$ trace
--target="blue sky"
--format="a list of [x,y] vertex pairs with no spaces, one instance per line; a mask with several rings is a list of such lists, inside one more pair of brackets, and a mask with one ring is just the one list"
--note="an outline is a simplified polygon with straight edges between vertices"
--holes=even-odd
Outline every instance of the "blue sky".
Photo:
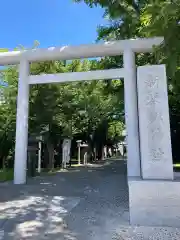
[[0,44],[0,48],[7,48],[11,50],[20,44],[26,47],[32,47],[34,40],[38,40],[40,43],[40,47],[68,45],[76,45],[80,44],[93,43],[97,36],[96,30],[97,26],[106,23],[102,16],[104,11],[100,8],[94,8],[92,9],[82,3],[78,4],[73,3],[72,0],[1,0],[0,8],[1,7],[0,19],[1,25]]

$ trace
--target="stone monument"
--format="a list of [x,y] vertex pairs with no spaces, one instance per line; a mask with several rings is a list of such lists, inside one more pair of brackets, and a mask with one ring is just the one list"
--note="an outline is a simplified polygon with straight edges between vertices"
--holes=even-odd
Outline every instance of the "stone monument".
[[81,149],[81,153],[83,160],[83,164],[86,165],[87,165],[88,161],[88,153],[89,145],[85,143],[82,143],[80,146],[82,150]]
[[65,168],[66,168],[68,162],[69,164],[70,160],[70,155],[71,143],[71,139],[66,139],[68,138],[64,139],[62,146],[63,150],[62,148],[62,167]]
[[132,224],[149,225],[153,225],[180,226],[180,191],[179,193],[180,183],[177,181],[173,181],[173,168],[171,148],[170,130],[169,117],[168,100],[166,76],[165,65],[155,65],[153,66],[146,66],[138,67],[137,74],[137,81],[139,117],[141,164],[141,177],[137,178],[129,178],[128,182],[129,184],[129,195],[130,217],[130,221]]

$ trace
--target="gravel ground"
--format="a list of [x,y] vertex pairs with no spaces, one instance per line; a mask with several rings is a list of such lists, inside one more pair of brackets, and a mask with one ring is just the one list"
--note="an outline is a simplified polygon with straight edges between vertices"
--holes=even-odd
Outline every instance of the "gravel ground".
[[126,163],[122,160],[109,160],[103,164],[76,168],[50,176],[37,177],[28,181],[27,185],[18,186],[11,183],[0,184],[0,239],[10,240],[14,239],[21,240],[21,239],[34,240],[44,239],[59,240],[112,240],[159,240],[163,239],[168,240],[180,240],[180,228],[147,227],[143,226],[133,227],[129,225],[128,192],[126,174]]

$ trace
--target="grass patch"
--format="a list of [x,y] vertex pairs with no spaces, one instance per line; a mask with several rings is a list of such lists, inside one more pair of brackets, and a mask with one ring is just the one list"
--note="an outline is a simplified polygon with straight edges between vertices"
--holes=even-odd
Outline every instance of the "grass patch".
[[175,163],[177,164],[173,164],[173,167],[178,168],[180,168],[180,163]]
[[180,163],[175,163],[174,165],[173,163],[173,168],[175,172],[180,172]]
[[13,177],[14,173],[13,169],[0,169],[0,182],[8,181],[13,180]]

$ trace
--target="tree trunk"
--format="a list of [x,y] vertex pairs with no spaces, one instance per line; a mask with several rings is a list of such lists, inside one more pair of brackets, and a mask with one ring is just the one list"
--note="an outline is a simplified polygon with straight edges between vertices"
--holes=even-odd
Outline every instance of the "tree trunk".
[[104,153],[104,145],[102,148],[102,160],[105,160]]
[[43,147],[44,151],[43,149],[44,153],[43,166],[43,168],[46,168],[44,169],[48,168],[49,159],[49,155],[47,146],[47,142],[46,144],[43,144]]
[[54,169],[54,145],[49,141],[48,140],[47,145],[49,157],[49,163],[48,168],[52,170]]
[[2,166],[4,170],[6,167],[6,156],[3,156]]

